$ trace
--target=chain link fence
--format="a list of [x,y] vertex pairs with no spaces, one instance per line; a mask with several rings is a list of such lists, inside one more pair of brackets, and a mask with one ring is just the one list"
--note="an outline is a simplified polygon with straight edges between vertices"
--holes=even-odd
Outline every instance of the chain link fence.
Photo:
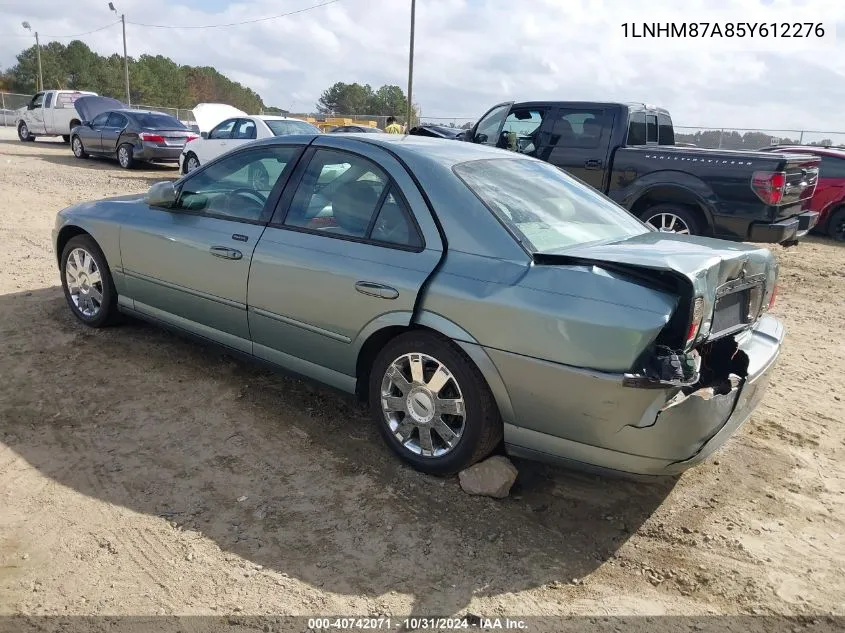
[[[845,132],[836,132],[796,129],[792,130],[702,127],[675,125],[675,143],[711,149],[753,150],[776,144],[808,144],[839,147],[845,147]],[[286,115],[312,122],[322,129],[328,129],[342,125],[363,125],[384,129],[388,116],[365,114],[346,114],[286,113]],[[15,126],[18,118],[17,109],[27,106],[33,95],[0,92],[0,126]],[[191,109],[141,104],[132,104],[133,109],[152,110],[167,113],[188,124],[196,122]],[[465,117],[421,117],[422,124],[468,129],[476,119]]]

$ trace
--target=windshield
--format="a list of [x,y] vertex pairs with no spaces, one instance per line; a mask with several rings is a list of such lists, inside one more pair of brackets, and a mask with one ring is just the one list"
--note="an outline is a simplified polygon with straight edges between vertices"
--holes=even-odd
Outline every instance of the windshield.
[[479,198],[505,225],[518,240],[531,252],[548,252],[594,242],[614,241],[649,232],[648,228],[625,210],[586,185],[566,175],[562,170],[540,161],[512,158],[469,161],[455,165],[452,169]]
[[150,129],[185,130],[189,129],[183,123],[174,117],[165,114],[143,113],[132,113],[133,119],[134,117],[140,127]]
[[293,135],[300,134],[315,134],[321,132],[318,128],[306,122],[297,120],[268,120],[264,120],[275,136]]

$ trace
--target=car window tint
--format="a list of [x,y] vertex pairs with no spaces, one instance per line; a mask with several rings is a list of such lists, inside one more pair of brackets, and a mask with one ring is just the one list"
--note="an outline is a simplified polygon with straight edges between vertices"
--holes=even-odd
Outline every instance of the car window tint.
[[231,119],[221,123],[212,130],[209,135],[208,139],[230,139],[232,131],[236,123],[236,119]]
[[94,118],[92,122],[92,126],[105,126],[109,118],[110,113],[106,112],[107,113],[102,113],[98,115]]
[[51,106],[53,98],[53,93],[48,93],[44,102],[44,106],[45,108],[49,108]]
[[374,241],[418,248],[422,246],[422,241],[412,220],[410,212],[405,202],[395,190],[395,186],[391,186],[377,215],[369,238]]
[[116,113],[112,113],[108,118],[107,125],[108,127],[121,128],[126,124],[126,120],[124,116]]
[[346,153],[329,150],[318,150],[312,158],[302,178],[284,222],[287,225],[315,230],[332,234],[363,238],[367,235],[388,181],[386,174],[377,166],[369,160]]
[[180,190],[179,209],[238,219],[256,221],[260,220],[267,197],[286,167],[298,152],[298,147],[263,147],[244,152],[239,152],[224,158],[187,177]]
[[243,140],[248,139],[256,139],[256,127],[254,121],[246,119],[243,119],[238,121],[235,132],[234,138]]
[[658,132],[658,143],[661,145],[674,145],[675,143],[672,121],[668,115],[660,112],[657,116]]
[[605,110],[597,109],[588,109],[562,108],[557,111],[551,130],[553,144],[557,146],[579,148],[596,148],[600,143],[605,129],[611,122],[605,118]]
[[646,115],[646,137],[647,143],[658,143],[658,134],[657,117],[654,115]]
[[518,109],[512,111],[505,119],[497,146],[501,148],[532,155],[536,152],[538,142],[537,137],[543,121],[544,111],[536,109]]
[[646,142],[646,132],[645,113],[641,111],[637,112],[632,112],[630,115],[627,142],[628,145],[644,145]]
[[845,159],[836,158],[828,156],[822,156],[819,173],[819,178],[845,178]]

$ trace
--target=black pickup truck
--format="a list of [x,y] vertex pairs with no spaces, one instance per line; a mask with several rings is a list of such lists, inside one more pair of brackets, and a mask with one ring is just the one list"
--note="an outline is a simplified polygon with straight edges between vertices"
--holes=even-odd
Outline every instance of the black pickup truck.
[[667,110],[642,104],[622,103],[540,101],[520,103],[507,102],[492,107],[465,136],[463,140],[497,146],[537,157],[559,167],[602,192],[658,230],[711,236],[733,240],[793,244],[816,224],[818,213],[804,210],[815,189],[820,159],[811,155],[704,149],[675,145],[672,121]]

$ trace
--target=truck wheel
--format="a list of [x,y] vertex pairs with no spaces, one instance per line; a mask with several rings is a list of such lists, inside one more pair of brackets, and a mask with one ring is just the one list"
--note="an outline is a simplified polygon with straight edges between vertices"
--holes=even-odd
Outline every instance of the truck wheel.
[[63,142],[65,143],[69,143],[70,139],[70,135],[62,135]]
[[85,151],[80,138],[76,135],[73,139],[71,146],[73,153],[76,158],[83,159],[87,158],[88,156],[87,152]]
[[117,158],[121,167],[125,169],[132,169],[134,162],[132,146],[128,144],[121,144],[117,151]]
[[31,134],[27,125],[24,121],[19,124],[18,131],[19,139],[23,142],[34,141],[35,137]]
[[845,241],[845,205],[835,210],[831,216],[827,228],[828,235],[833,239],[837,241]]
[[702,235],[702,230],[699,219],[695,213],[689,209],[679,205],[665,204],[658,204],[647,209],[640,215],[642,219],[660,232],[694,235]]

